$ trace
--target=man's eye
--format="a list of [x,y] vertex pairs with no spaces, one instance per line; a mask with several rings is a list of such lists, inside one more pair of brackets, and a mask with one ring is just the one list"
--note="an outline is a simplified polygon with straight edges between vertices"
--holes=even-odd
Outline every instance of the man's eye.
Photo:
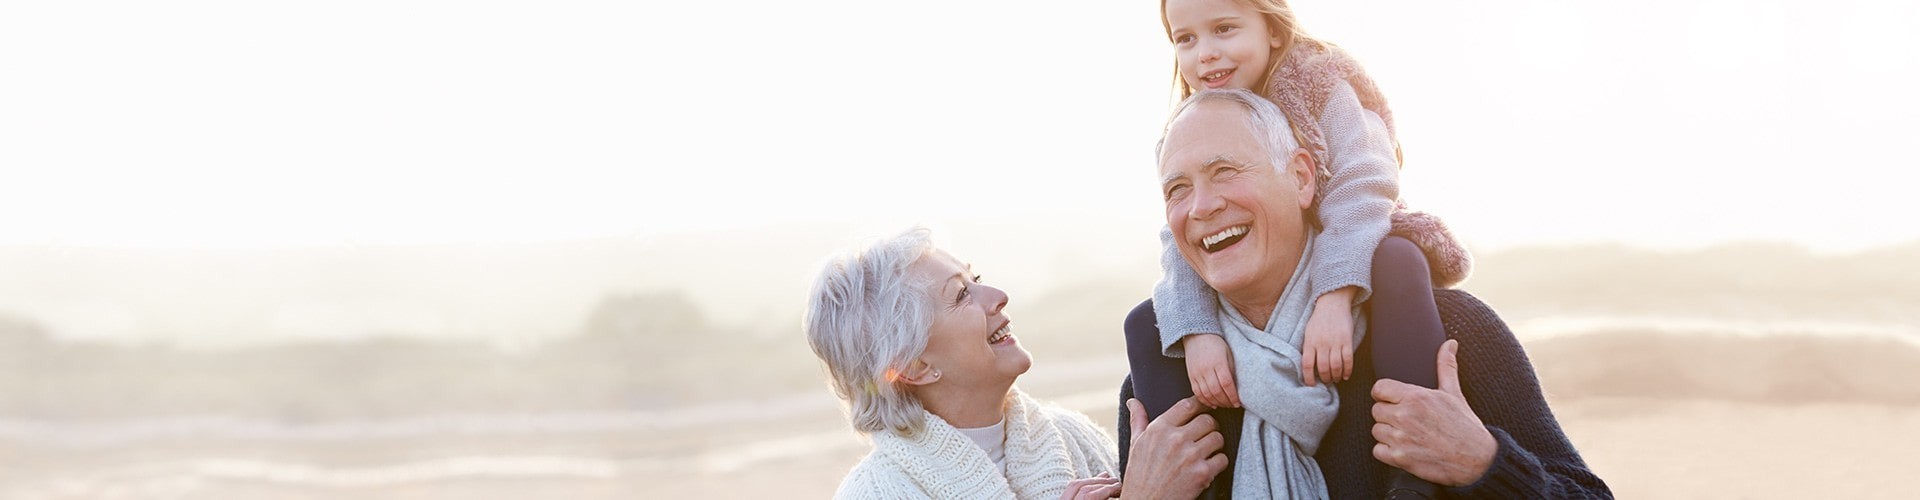
[[1188,190],[1188,186],[1184,185],[1177,185],[1167,190],[1165,195],[1168,200],[1176,199],[1186,194]]

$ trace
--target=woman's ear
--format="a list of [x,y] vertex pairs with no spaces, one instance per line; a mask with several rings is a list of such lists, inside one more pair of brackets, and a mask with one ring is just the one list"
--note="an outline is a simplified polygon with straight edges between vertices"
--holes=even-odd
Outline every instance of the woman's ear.
[[1310,208],[1315,197],[1317,173],[1317,167],[1313,156],[1306,148],[1296,148],[1288,157],[1287,170],[1289,175],[1296,183],[1300,207],[1304,209]]
[[938,381],[942,375],[939,370],[920,360],[915,360],[909,366],[899,377],[900,381],[909,385],[920,386],[928,385]]

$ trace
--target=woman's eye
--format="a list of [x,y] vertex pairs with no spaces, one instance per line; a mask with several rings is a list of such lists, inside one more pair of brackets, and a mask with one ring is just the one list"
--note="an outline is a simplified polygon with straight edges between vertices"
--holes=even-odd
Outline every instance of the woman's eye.
[[974,274],[976,275],[973,275],[973,282],[976,283],[982,283],[983,281],[983,276],[978,274]]

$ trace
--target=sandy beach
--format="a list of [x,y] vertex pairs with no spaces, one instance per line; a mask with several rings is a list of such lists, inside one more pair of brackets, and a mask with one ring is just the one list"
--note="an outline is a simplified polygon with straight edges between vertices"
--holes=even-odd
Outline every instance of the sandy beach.
[[[294,423],[260,419],[199,417],[88,422],[0,421],[0,497],[27,499],[102,498],[643,498],[822,498],[831,495],[842,474],[866,452],[868,445],[847,428],[836,404],[825,390],[806,390],[780,396],[708,403],[669,409],[627,412],[450,414],[389,419]],[[1543,370],[1555,412],[1592,467],[1624,498],[1774,498],[1903,496],[1920,490],[1893,479],[1920,466],[1920,405],[1866,401],[1767,402],[1704,398],[1588,396],[1565,390],[1577,386],[1558,370]],[[1038,397],[1081,411],[1110,428],[1115,420],[1112,385],[1125,365],[1122,357],[1106,356],[1076,359],[1043,359],[1020,383]],[[1534,343],[1536,364],[1561,363],[1558,342]],[[1584,345],[1582,353],[1607,354]]]

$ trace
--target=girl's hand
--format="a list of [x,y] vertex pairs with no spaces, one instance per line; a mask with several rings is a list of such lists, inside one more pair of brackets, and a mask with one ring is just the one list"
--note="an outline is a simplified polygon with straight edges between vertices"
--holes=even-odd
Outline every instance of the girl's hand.
[[1121,485],[1120,481],[1103,472],[1099,475],[1091,478],[1076,479],[1070,482],[1060,498],[1063,500],[1103,500],[1119,496]]
[[1188,335],[1182,339],[1186,356],[1186,366],[1196,400],[1214,408],[1240,407],[1241,403],[1235,382],[1234,363],[1231,351],[1223,337],[1209,334]]
[[1313,386],[1318,381],[1330,383],[1346,380],[1351,377],[1354,351],[1353,338],[1354,326],[1351,310],[1354,287],[1344,287],[1319,297],[1308,320],[1302,350],[1301,378],[1306,385]]

